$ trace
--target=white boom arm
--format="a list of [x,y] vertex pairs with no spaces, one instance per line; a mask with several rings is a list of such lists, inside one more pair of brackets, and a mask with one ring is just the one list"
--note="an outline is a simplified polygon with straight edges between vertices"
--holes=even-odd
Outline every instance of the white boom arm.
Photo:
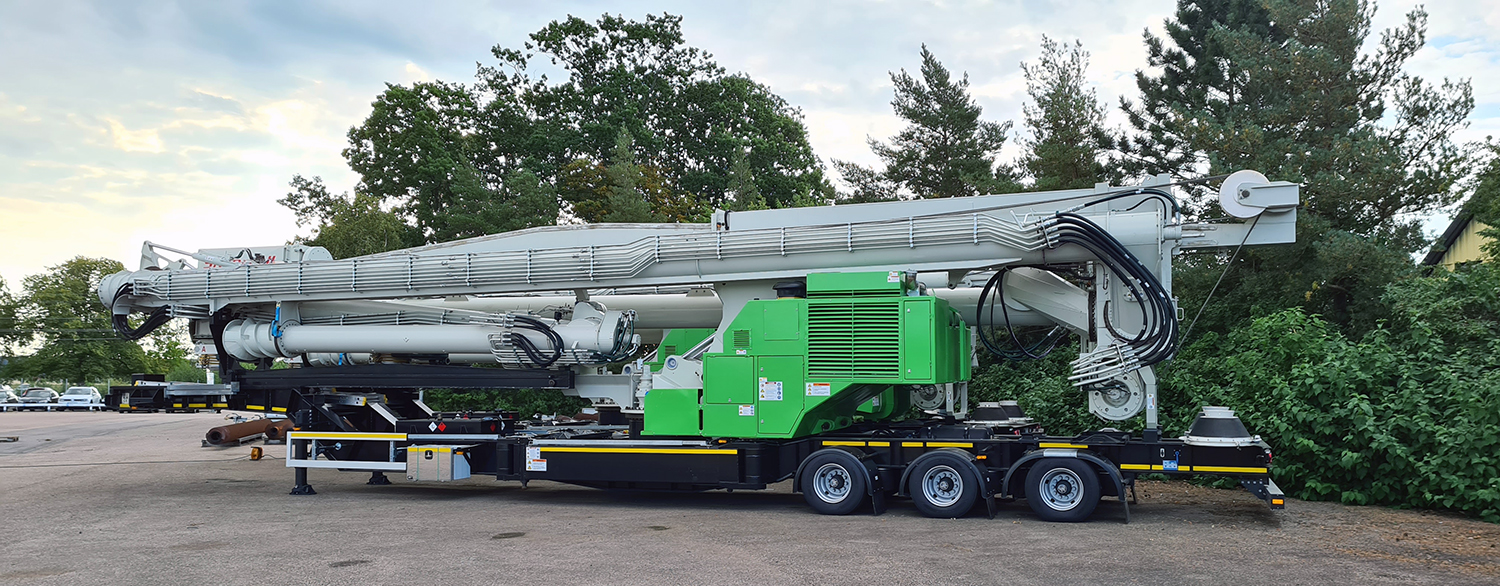
[[[188,252],[202,264],[168,263],[147,243],[140,270],[107,276],[100,285],[100,298],[118,317],[145,310],[158,319],[181,317],[202,321],[218,311],[236,318],[223,329],[223,350],[241,360],[307,355],[310,364],[336,363],[387,354],[448,354],[457,362],[491,361],[524,366],[557,367],[616,361],[633,352],[640,331],[681,327],[726,327],[748,300],[769,295],[771,284],[815,272],[914,271],[930,293],[949,299],[971,325],[1057,325],[1084,336],[1083,354],[1074,364],[1074,384],[1090,388],[1093,411],[1112,420],[1135,415],[1154,387],[1148,367],[1171,353],[1175,344],[1176,310],[1170,295],[1172,255],[1186,249],[1293,242],[1298,186],[1242,171],[1220,189],[1224,209],[1250,222],[1181,224],[1164,177],[1135,188],[1097,186],[1093,189],[744,212],[717,212],[710,224],[635,224],[551,226],[340,260],[313,246]],[[1092,279],[1092,294],[1046,267],[1086,267],[1075,279]],[[696,287],[686,296],[617,294],[664,288]],[[618,293],[589,300],[589,291]],[[715,336],[713,350],[722,349],[722,336]]]

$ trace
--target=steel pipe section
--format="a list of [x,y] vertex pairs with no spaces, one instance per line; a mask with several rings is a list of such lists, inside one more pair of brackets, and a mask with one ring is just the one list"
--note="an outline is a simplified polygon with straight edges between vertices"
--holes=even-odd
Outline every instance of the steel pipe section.
[[239,423],[211,428],[205,435],[205,440],[211,445],[217,445],[227,442],[234,441],[257,434],[267,433],[268,419],[257,419]]

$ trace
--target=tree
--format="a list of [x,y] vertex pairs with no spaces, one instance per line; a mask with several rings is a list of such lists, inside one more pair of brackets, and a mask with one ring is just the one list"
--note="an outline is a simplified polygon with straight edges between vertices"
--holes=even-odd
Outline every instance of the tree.
[[123,270],[123,265],[114,260],[81,256],[47,269],[45,273],[29,276],[24,279],[23,293],[16,301],[17,329],[27,333],[21,343],[39,343],[39,348],[10,375],[30,377],[56,377],[71,383],[81,383],[125,376],[133,372],[145,372],[151,363],[139,344],[118,338],[111,325],[111,313],[99,301],[97,288],[102,277]]
[[[741,74],[729,76],[706,52],[684,45],[680,16],[648,15],[643,23],[605,14],[594,24],[576,17],[553,22],[531,36],[520,50],[496,46],[492,51],[499,64],[480,68],[478,85],[489,97],[486,122],[480,132],[491,147],[527,164],[543,178],[552,178],[556,169],[578,158],[608,161],[619,133],[626,130],[635,138],[637,155],[657,166],[671,191],[691,194],[709,206],[722,206],[728,184],[726,172],[734,153],[750,145],[748,161],[759,188],[774,205],[790,201],[795,194],[824,184],[821,167],[811,148],[799,112],[762,85]],[[528,71],[539,56],[569,74],[558,83]]]
[[291,181],[292,191],[277,202],[296,213],[298,226],[315,225],[313,236],[303,240],[306,244],[325,247],[336,258],[349,258],[419,245],[423,243],[420,231],[408,224],[393,212],[382,209],[379,198],[367,193],[357,193],[353,196],[330,194],[320,178],[316,176],[310,180],[296,174]]
[[1185,174],[1206,163],[1211,175],[1250,167],[1282,179],[1303,183],[1304,209],[1329,220],[1331,228],[1368,236],[1390,237],[1392,243],[1414,250],[1423,244],[1416,220],[1404,218],[1454,201],[1458,179],[1466,175],[1467,150],[1447,137],[1463,126],[1473,104],[1469,82],[1445,82],[1438,88],[1401,71],[1405,61],[1425,44],[1426,13],[1420,9],[1411,12],[1403,26],[1383,32],[1374,54],[1361,54],[1375,8],[1362,0],[1183,1],[1167,33],[1179,45],[1172,49],[1147,32],[1150,65],[1164,68],[1160,77],[1137,72],[1142,104],[1121,103],[1138,135],[1133,148],[1139,170]]
[[1118,163],[1107,154],[1115,148],[1115,139],[1105,127],[1104,110],[1092,88],[1087,88],[1085,78],[1089,56],[1080,42],[1065,46],[1043,35],[1041,55],[1035,65],[1021,64],[1031,102],[1023,107],[1025,125],[1032,137],[1022,141],[1023,152],[1018,167],[1032,182],[1031,188],[1038,191],[1092,187],[1099,182],[1118,182],[1122,176]]
[[0,355],[9,355],[9,350],[13,343],[23,340],[30,333],[18,327],[17,302],[14,296],[9,291],[5,279],[0,276]]
[[753,170],[749,167],[747,154],[742,150],[737,150],[732,158],[728,176],[729,182],[726,192],[725,210],[738,211],[769,209],[766,201],[755,183]]
[[1271,22],[1263,0],[1179,0],[1174,18],[1163,23],[1168,37],[1163,39],[1145,31],[1144,36],[1150,68],[1161,68],[1161,74],[1153,77],[1143,70],[1136,72],[1137,86],[1141,93],[1139,106],[1121,97],[1121,107],[1138,136],[1124,148],[1130,157],[1130,170],[1139,175],[1194,171],[1209,146],[1190,143],[1186,133],[1196,115],[1224,118],[1241,101],[1245,74],[1237,69],[1217,31],[1226,30],[1246,31],[1273,40],[1285,38]]
[[606,170],[605,175],[609,185],[606,199],[609,211],[603,218],[603,222],[628,223],[642,223],[653,222],[655,218],[639,187],[642,177],[641,167],[636,162],[632,148],[633,142],[629,131],[620,133],[611,157],[611,164]]
[[877,200],[898,194],[926,198],[963,196],[994,192],[1014,188],[1008,173],[996,167],[995,156],[1003,146],[1010,124],[981,121],[982,108],[975,103],[968,93],[969,82],[967,74],[957,81],[924,45],[921,51],[920,81],[903,70],[890,74],[896,93],[892,105],[896,114],[911,123],[893,138],[890,145],[870,138],[867,142],[886,167],[878,172],[846,161],[834,161],[834,165],[855,190],[851,199]]
[[[1136,137],[1125,148],[1136,172],[1168,172],[1181,175],[1218,174],[1249,167],[1303,185],[1297,244],[1244,250],[1220,288],[1218,309],[1205,312],[1205,327],[1221,329],[1233,322],[1299,305],[1355,333],[1369,330],[1387,313],[1380,298],[1385,284],[1410,273],[1410,254],[1425,244],[1413,215],[1453,201],[1459,179],[1467,173],[1468,151],[1447,137],[1463,124],[1473,104],[1468,82],[1445,82],[1438,88],[1402,72],[1403,63],[1425,43],[1425,12],[1413,11],[1403,26],[1383,32],[1373,54],[1361,54],[1374,8],[1360,0],[1275,0],[1265,3],[1236,0],[1183,0],[1167,29],[1172,46],[1147,33],[1149,64],[1161,68],[1160,76],[1138,71],[1139,105],[1121,101]],[[1201,302],[1223,271],[1225,254],[1191,258],[1175,280],[1189,310]],[[1191,212],[1209,217],[1218,215],[1216,204],[1199,192]]]
[[1489,240],[1480,247],[1492,261],[1500,260],[1500,144],[1490,143],[1486,145],[1487,160],[1482,164],[1469,186],[1470,196],[1460,211],[1460,215],[1472,215],[1472,220],[1488,226],[1479,233]]
[[491,199],[487,188],[500,182],[494,168],[484,177],[474,159],[478,148],[472,137],[480,106],[471,89],[462,85],[434,82],[413,84],[410,88],[392,84],[372,103],[372,112],[362,125],[352,128],[348,134],[350,145],[343,153],[352,170],[360,174],[361,180],[355,191],[373,196],[376,202],[394,204],[402,214],[410,216],[428,241],[449,241],[468,231],[455,228],[454,223],[472,225],[474,203]]
[[[696,222],[706,221],[709,211],[697,197],[670,189],[660,167],[653,164],[638,162],[634,151],[635,142],[625,132],[619,137],[627,143],[623,147],[618,144],[610,156],[608,164],[585,159],[577,159],[564,167],[557,181],[560,198],[570,206],[569,213],[580,220],[590,223],[625,221],[609,218],[638,217],[645,221]],[[632,209],[615,213],[615,201]],[[642,199],[646,204],[644,208],[635,205],[635,199]],[[617,192],[622,194],[612,199],[612,194]],[[635,195],[628,194],[633,189]]]
[[[808,141],[800,113],[764,86],[741,74],[729,75],[707,53],[684,44],[680,16],[647,16],[644,22],[606,14],[594,23],[573,17],[548,24],[517,47],[494,46],[494,63],[480,65],[473,84],[439,82],[391,85],[373,102],[371,115],[350,131],[345,157],[361,178],[353,198],[364,219],[382,209],[417,227],[419,242],[436,242],[556,222],[560,216],[597,222],[612,214],[609,172],[619,136],[629,133],[638,171],[635,186],[657,220],[704,221],[713,207],[726,205],[735,157],[742,157],[756,188],[771,206],[793,205],[798,195],[828,190],[828,184]],[[565,209],[550,214],[539,198],[550,189]],[[567,74],[561,77],[532,73],[538,59]],[[536,179],[536,190],[515,174],[524,170]],[[623,210],[612,217],[643,217],[638,210]]]

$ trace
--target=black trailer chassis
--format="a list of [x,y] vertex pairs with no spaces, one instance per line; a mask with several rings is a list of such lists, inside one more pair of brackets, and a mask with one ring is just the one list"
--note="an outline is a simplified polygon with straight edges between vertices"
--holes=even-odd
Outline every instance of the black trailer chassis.
[[1077,521],[1088,518],[1102,497],[1119,498],[1129,520],[1129,494],[1140,474],[1231,477],[1274,509],[1283,508],[1285,497],[1269,476],[1272,449],[1260,440],[1216,445],[1195,445],[1148,431],[1142,436],[1111,430],[1066,437],[1047,436],[1037,424],[966,422],[952,418],[862,425],[799,439],[753,439],[643,436],[639,419],[631,420],[616,412],[599,423],[582,426],[523,426],[506,413],[439,414],[420,402],[417,388],[571,388],[570,372],[479,369],[450,366],[367,365],[228,373],[229,387],[204,385],[162,391],[175,403],[226,403],[228,408],[286,414],[298,424],[288,435],[286,463],[296,473],[293,494],[316,494],[307,479],[308,468],[369,471],[371,484],[388,484],[385,473],[405,473],[411,480],[444,480],[483,475],[506,481],[546,480],[607,489],[668,490],[759,489],[790,479],[812,508],[823,514],[881,513],[889,497],[909,497],[923,514],[935,517],[960,517],[982,502],[993,516],[996,501],[1023,498],[1044,520]]

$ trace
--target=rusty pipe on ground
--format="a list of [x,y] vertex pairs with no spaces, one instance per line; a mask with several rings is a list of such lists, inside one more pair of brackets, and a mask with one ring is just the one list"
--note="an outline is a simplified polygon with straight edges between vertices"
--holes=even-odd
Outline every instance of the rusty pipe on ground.
[[238,440],[251,435],[265,433],[267,428],[267,421],[263,419],[258,419],[239,423],[221,426],[210,429],[205,436],[205,440],[211,445],[218,445],[226,442]]
[[264,432],[267,440],[284,440],[285,434],[293,428],[294,422],[290,419],[282,419],[276,421],[270,422],[265,428]]

